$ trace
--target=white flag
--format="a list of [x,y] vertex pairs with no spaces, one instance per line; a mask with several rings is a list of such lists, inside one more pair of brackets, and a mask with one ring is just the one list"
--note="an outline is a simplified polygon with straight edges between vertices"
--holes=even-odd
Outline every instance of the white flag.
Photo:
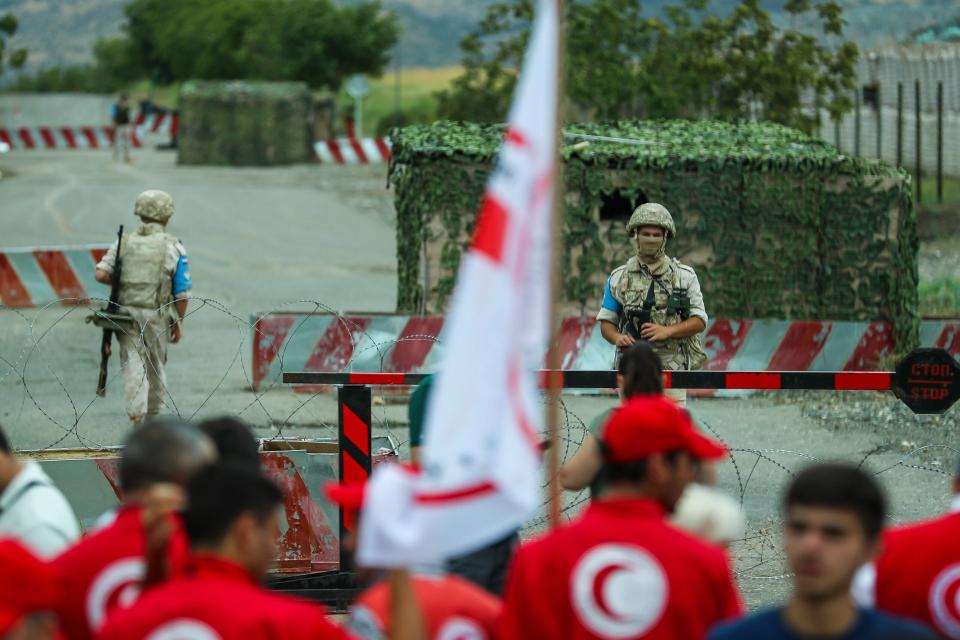
[[540,435],[543,419],[537,375],[549,338],[551,237],[557,138],[557,8],[555,0],[541,0],[511,108],[504,142],[486,191],[471,246],[462,260],[447,322],[445,363],[433,382],[426,417],[422,472],[414,473],[394,465],[380,467],[373,475],[366,494],[358,552],[361,566],[391,567],[438,560],[468,552],[509,534],[535,513],[540,501]]

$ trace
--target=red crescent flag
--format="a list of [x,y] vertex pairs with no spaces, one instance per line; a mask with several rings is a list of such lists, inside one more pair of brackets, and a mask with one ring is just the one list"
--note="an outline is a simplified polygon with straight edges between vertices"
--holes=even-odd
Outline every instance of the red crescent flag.
[[380,467],[371,479],[366,496],[358,552],[359,564],[372,567],[392,567],[437,560],[468,552],[509,534],[536,512],[540,502],[540,451],[538,445],[544,415],[536,373],[548,346],[550,303],[551,239],[557,136],[558,21],[556,0],[540,0],[502,145],[487,187],[469,250],[462,260],[447,319],[445,363],[434,380],[427,411],[422,472],[413,473],[395,465]]

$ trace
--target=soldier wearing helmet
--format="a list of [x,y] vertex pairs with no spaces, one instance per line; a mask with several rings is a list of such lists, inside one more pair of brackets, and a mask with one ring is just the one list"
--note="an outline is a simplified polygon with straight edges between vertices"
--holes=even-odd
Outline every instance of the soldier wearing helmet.
[[666,255],[666,244],[677,234],[673,219],[664,205],[647,203],[639,206],[633,213],[627,225],[627,231],[636,246],[636,254],[612,272],[606,283],[602,305],[598,315],[602,336],[609,342],[624,350],[640,340],[648,341],[661,360],[664,370],[696,369],[702,367],[706,360],[699,334],[705,330],[708,318],[697,276],[693,269]]
[[120,243],[115,242],[97,265],[96,280],[110,286],[118,250],[123,262],[120,279],[119,303],[123,312],[130,317],[130,322],[117,331],[121,352],[121,362],[128,415],[134,424],[141,422],[145,416],[156,415],[164,403],[166,392],[165,367],[168,343],[177,343],[181,338],[181,323],[185,315],[192,285],[187,254],[184,247],[177,238],[167,233],[166,226],[174,212],[174,201],[168,193],[157,190],[148,190],[138,195],[133,212],[143,222],[134,233],[125,235]]

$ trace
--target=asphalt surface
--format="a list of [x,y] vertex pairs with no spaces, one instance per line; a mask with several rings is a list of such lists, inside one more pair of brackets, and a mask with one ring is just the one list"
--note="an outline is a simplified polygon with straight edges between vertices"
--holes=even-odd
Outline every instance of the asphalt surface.
[[[186,244],[196,287],[183,342],[171,347],[168,365],[169,409],[187,417],[236,412],[253,424],[261,437],[292,436],[335,437],[336,405],[331,394],[299,395],[279,384],[255,395],[249,388],[249,318],[252,313],[281,308],[392,312],[396,297],[395,235],[391,194],[385,190],[385,167],[350,168],[314,165],[275,169],[182,168],[176,166],[172,152],[137,151],[133,165],[114,164],[105,152],[13,152],[0,157],[0,247],[109,242],[119,224],[135,225],[131,207],[138,192],[154,187],[172,192],[178,207],[170,228]],[[720,485],[742,500],[749,522],[747,537],[732,546],[740,585],[752,608],[779,602],[789,589],[789,576],[779,551],[779,495],[794,471],[816,459],[844,459],[868,465],[890,493],[893,521],[905,521],[936,514],[948,504],[948,472],[956,460],[957,420],[905,416],[894,398],[880,394],[820,394],[722,399],[691,399],[690,408],[701,423],[734,450],[733,459],[719,466]],[[83,321],[87,309],[55,306],[44,309],[0,310],[0,422],[20,449],[105,446],[120,443],[128,429],[119,382],[118,358],[112,358],[107,398],[95,397],[99,334]],[[564,458],[573,453],[583,436],[583,425],[614,401],[610,398],[564,396],[566,422],[561,447]],[[374,405],[375,435],[390,434],[401,444],[406,437],[404,400],[387,396]],[[586,494],[566,495],[566,517],[574,516],[586,503]],[[524,531],[529,535],[545,528],[543,512]]]
[[[182,343],[171,347],[168,362],[169,410],[188,416],[242,410],[245,418],[261,426],[284,422],[304,399],[287,393],[282,400],[260,400],[249,392],[250,315],[274,309],[393,311],[396,297],[395,248],[391,201],[385,191],[384,168],[327,170],[314,166],[250,170],[176,167],[173,152],[137,151],[133,165],[113,164],[107,152],[65,151],[12,152],[0,157],[0,207],[4,226],[0,246],[43,246],[111,242],[119,224],[137,225],[131,209],[137,194],[151,187],[173,193],[177,210],[168,229],[184,242],[191,259],[194,295]],[[120,386],[110,386],[106,399],[95,398],[99,337],[84,321],[87,309],[55,306],[42,309],[0,310],[0,339],[1,419],[12,430],[15,443],[22,448],[45,448],[73,430],[57,447],[117,443],[127,430]],[[312,402],[293,416],[300,424],[329,422],[328,411],[313,412]],[[119,383],[118,358],[112,358],[110,380]]]

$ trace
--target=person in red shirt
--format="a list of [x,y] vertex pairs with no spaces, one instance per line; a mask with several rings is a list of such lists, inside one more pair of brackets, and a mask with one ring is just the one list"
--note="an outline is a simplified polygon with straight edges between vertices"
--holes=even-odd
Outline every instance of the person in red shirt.
[[723,458],[725,447],[697,432],[686,410],[661,395],[636,396],[617,409],[601,430],[600,443],[604,458],[602,472],[608,484],[601,498],[595,499],[579,519],[519,548],[508,578],[500,638],[574,639],[702,638],[713,623],[742,614],[741,600],[734,584],[726,552],[672,526],[665,519],[695,476],[697,461]]
[[279,531],[279,511],[284,496],[277,486],[259,472],[240,465],[221,464],[208,467],[196,475],[188,485],[188,505],[182,516],[193,553],[190,565],[184,573],[147,592],[130,607],[113,611],[100,634],[101,640],[127,640],[168,638],[205,640],[308,639],[346,638],[345,632],[327,621],[322,605],[270,592],[260,584],[274,559]]
[[858,575],[854,590],[859,602],[864,605],[874,605],[880,610],[924,622],[934,628],[942,638],[960,639],[960,532],[960,465],[952,480],[954,496],[948,513],[932,519],[888,530],[883,537],[880,554],[873,564],[865,566]]
[[87,640],[94,637],[113,608],[130,605],[138,597],[147,574],[148,529],[157,529],[152,525],[159,517],[167,520],[163,524],[169,528],[159,552],[166,556],[167,566],[161,568],[168,572],[180,571],[186,563],[188,544],[179,522],[171,513],[184,503],[183,487],[198,470],[216,460],[216,452],[210,439],[192,425],[173,419],[154,419],[133,431],[126,441],[120,460],[120,484],[124,503],[113,515],[112,520],[57,557],[53,562],[63,584],[63,595],[58,611],[64,633],[72,640]]
[[53,610],[59,598],[59,584],[52,566],[38,558],[18,541],[7,539],[0,541],[0,638],[7,640],[52,640],[57,637],[57,625]]
[[[420,569],[411,576],[412,589],[424,627],[426,640],[485,640],[495,638],[502,609],[502,601],[481,587],[461,577],[441,571],[427,571]],[[354,636],[368,640],[383,640],[389,637],[391,626],[391,593],[388,581],[381,580],[362,593],[353,603],[347,627]],[[356,514],[358,526],[363,526],[358,517],[363,501],[365,484],[333,484],[327,487],[327,496],[331,501]],[[349,548],[353,543],[352,537],[342,542]]]

